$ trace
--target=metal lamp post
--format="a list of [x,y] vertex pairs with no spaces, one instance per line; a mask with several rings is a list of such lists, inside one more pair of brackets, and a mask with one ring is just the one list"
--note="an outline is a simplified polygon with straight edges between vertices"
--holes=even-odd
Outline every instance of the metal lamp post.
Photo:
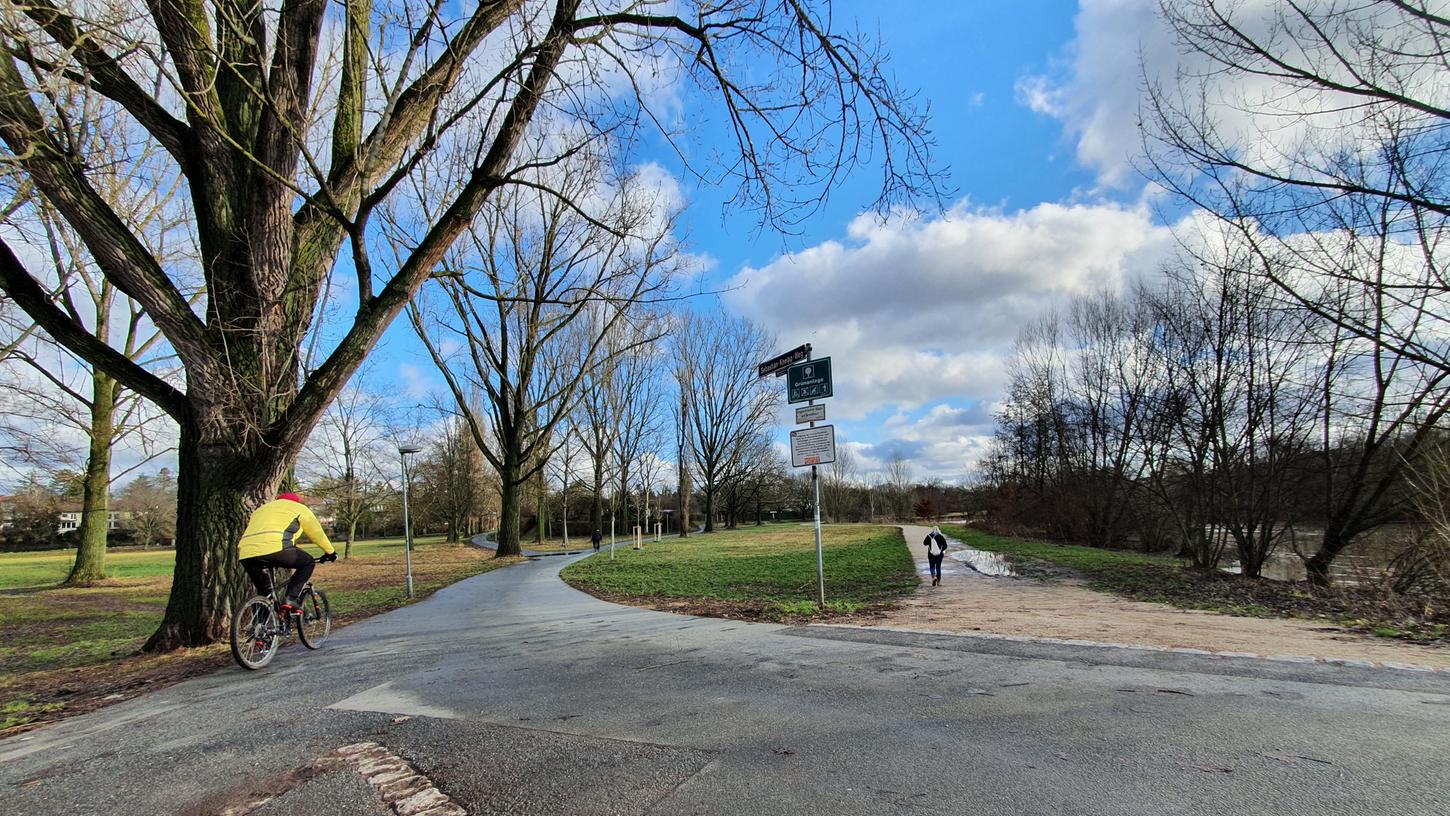
[[411,552],[412,534],[409,513],[409,489],[410,481],[407,460],[407,456],[421,451],[421,447],[411,446],[402,446],[398,448],[402,465],[403,485],[403,517],[405,529],[405,553],[407,597],[412,598],[414,594],[414,585],[411,567]]

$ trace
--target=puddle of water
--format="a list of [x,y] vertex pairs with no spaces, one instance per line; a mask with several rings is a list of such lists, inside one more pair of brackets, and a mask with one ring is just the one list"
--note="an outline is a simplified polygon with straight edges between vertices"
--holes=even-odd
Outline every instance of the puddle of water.
[[968,566],[974,570],[984,575],[996,577],[1017,577],[1017,573],[1002,554],[965,547],[948,551],[947,555],[951,558]]

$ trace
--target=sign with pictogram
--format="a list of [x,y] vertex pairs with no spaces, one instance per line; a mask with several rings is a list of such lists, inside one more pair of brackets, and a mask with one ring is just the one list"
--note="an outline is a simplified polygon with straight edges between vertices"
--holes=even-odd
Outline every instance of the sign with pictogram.
[[833,394],[831,372],[831,358],[826,357],[815,360],[810,360],[792,365],[787,371],[788,404],[818,399],[830,398]]

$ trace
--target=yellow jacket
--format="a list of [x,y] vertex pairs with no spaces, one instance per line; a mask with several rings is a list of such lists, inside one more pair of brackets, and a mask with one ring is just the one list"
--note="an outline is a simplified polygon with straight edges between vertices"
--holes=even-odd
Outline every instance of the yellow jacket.
[[303,504],[286,499],[276,499],[261,506],[251,515],[248,526],[239,543],[239,560],[273,554],[297,546],[296,536],[300,532],[325,553],[331,553],[335,551],[314,513]]

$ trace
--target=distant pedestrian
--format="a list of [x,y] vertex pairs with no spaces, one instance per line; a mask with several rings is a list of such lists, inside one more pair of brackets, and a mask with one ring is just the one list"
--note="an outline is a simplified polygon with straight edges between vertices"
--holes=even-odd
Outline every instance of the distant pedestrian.
[[594,550],[599,551],[601,546],[602,536],[601,532],[597,529],[591,534],[591,542]]
[[932,586],[940,585],[943,558],[948,545],[947,540],[938,527],[934,526],[923,541],[928,553],[929,566],[932,577]]

